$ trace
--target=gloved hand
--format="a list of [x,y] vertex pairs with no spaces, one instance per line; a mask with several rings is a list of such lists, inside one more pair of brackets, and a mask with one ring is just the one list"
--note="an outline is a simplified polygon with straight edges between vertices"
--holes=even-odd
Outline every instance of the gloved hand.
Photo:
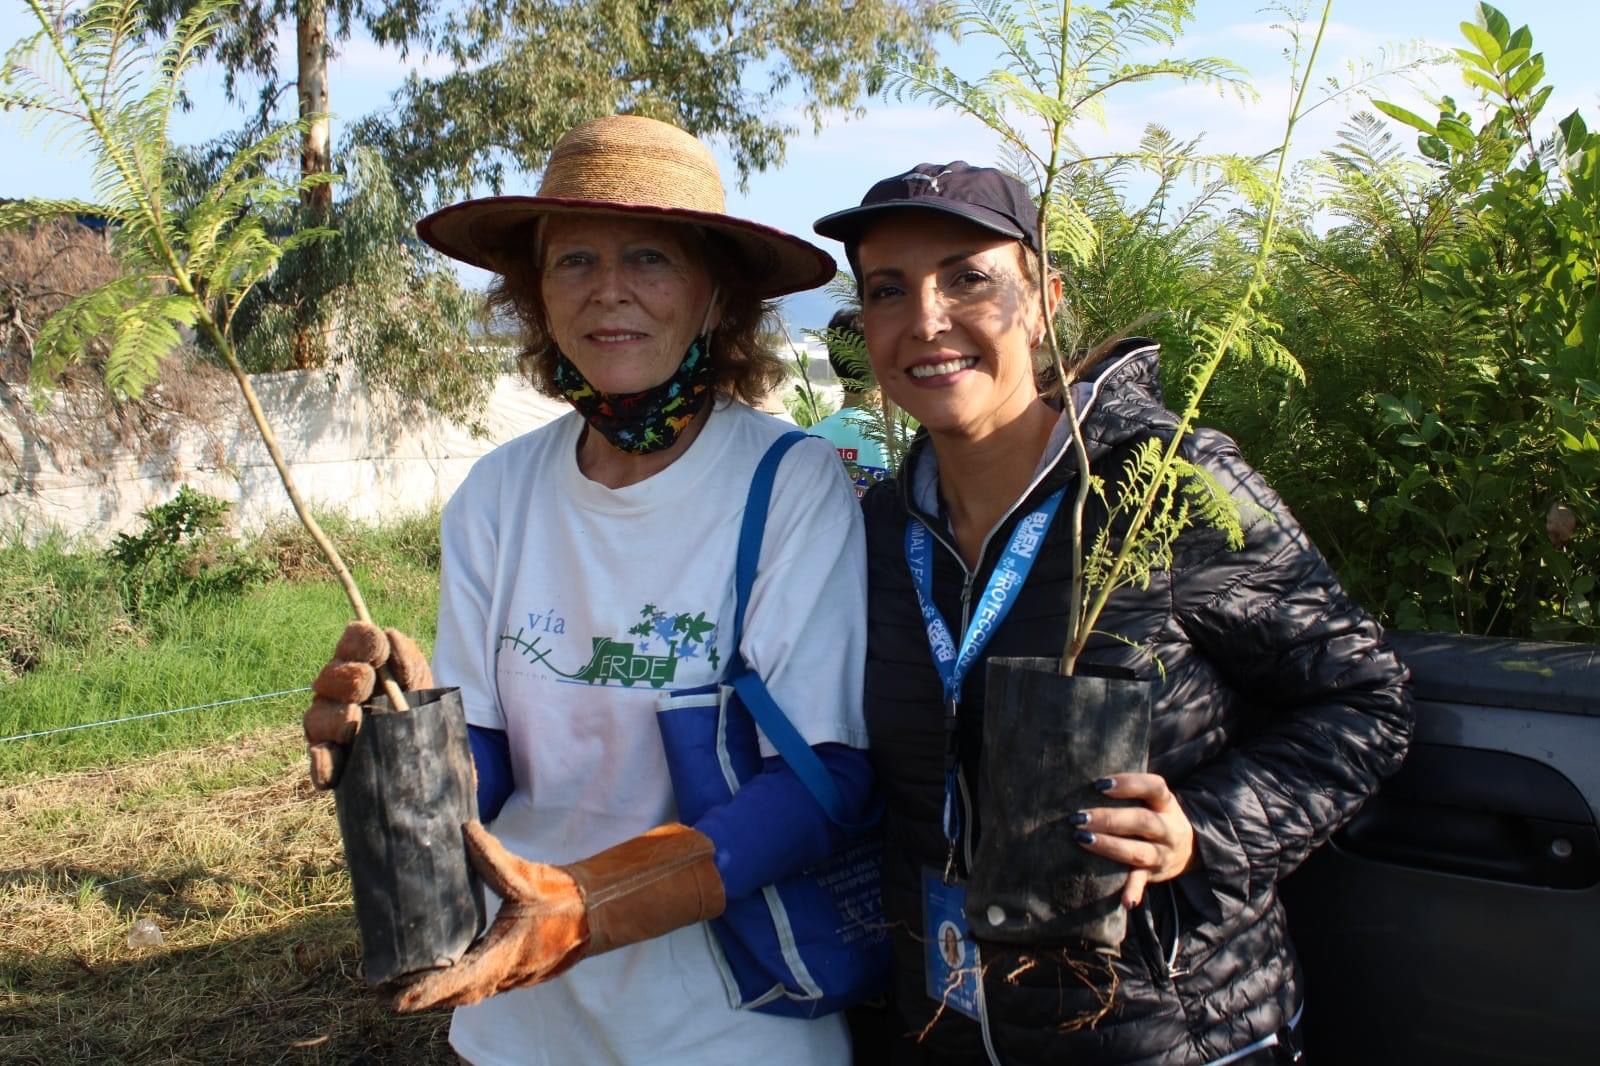
[[464,826],[469,857],[482,878],[504,901],[487,934],[453,966],[426,975],[400,991],[393,1004],[401,1012],[468,1005],[509,989],[535,984],[563,972],[582,959],[721,915],[725,906],[723,886],[714,862],[714,845],[703,833],[679,824],[663,825],[581,861],[563,867],[526,861],[509,852],[476,820]]
[[395,629],[380,630],[370,623],[352,622],[346,627],[331,660],[312,683],[314,697],[302,720],[308,747],[311,781],[318,790],[335,786],[362,717],[359,704],[371,697],[377,682],[377,667],[387,664],[402,690],[413,691],[434,687],[427,659],[412,639]]

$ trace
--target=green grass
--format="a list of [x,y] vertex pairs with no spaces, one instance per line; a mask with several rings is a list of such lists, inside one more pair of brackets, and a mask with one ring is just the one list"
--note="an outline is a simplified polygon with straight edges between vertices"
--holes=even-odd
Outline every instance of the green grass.
[[24,543],[20,529],[0,536],[0,683],[29,669],[54,648],[72,647],[91,652],[104,651],[126,641],[134,631],[121,601],[113,571],[103,555],[88,545],[75,542],[56,533],[46,536],[33,546]]
[[[0,691],[0,737],[304,687],[324,664],[351,612],[336,584],[276,582],[234,599],[193,605],[147,645],[128,644],[94,655],[55,654]],[[297,694],[0,744],[0,780],[14,780],[23,775],[109,765],[171,748],[200,746],[262,726],[296,721],[309,698]],[[385,588],[367,577],[363,582],[374,618],[410,631],[427,645],[431,643],[438,592],[431,583],[409,581],[399,588]]]
[[[351,611],[341,591],[311,554],[298,527],[275,528],[244,547],[282,576],[239,592],[175,597],[136,611],[120,599],[116,570],[99,551],[54,539],[29,549],[13,541],[0,547],[0,652],[10,652],[9,669],[0,675],[0,737],[306,687],[326,660]],[[300,693],[0,744],[0,781],[16,781],[64,771],[109,766],[172,749],[211,744],[268,726],[295,723],[309,696]],[[411,518],[385,529],[362,528],[331,518],[329,524],[352,565],[374,617],[382,624],[397,626],[431,647],[437,602],[437,514]]]

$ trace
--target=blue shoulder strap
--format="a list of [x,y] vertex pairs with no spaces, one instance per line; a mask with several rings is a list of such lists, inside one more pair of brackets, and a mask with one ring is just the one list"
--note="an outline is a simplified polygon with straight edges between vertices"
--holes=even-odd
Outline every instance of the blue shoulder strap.
[[842,801],[833,777],[773,699],[761,678],[746,665],[740,652],[745,611],[755,579],[777,468],[787,451],[808,435],[797,429],[777,439],[762,458],[753,477],[742,522],[736,558],[736,606],[733,649],[727,683],[731,685],[762,732],[834,823],[849,829],[857,826],[843,819]]
[[758,464],[750,486],[740,532],[736,557],[736,610],[734,622],[734,646],[736,653],[741,640],[745,613],[755,578],[776,474],[782,459],[792,447],[808,436],[802,430],[795,430],[784,434],[771,445]]

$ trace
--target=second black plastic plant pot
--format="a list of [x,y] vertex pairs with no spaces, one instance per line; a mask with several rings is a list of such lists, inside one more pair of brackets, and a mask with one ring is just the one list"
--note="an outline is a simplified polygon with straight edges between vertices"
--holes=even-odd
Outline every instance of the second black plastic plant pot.
[[363,707],[363,719],[335,792],[337,815],[351,877],[367,983],[377,986],[452,964],[466,951],[484,923],[482,886],[467,858],[462,825],[477,816],[472,760],[458,688],[406,692],[409,709],[396,714],[385,697],[376,697]]
[[1009,943],[1079,946],[1108,955],[1119,954],[1128,916],[1119,901],[1130,867],[1085,851],[1075,840],[1074,813],[1090,808],[1130,804],[1106,797],[1093,786],[1097,779],[1145,769],[1147,765],[1153,686],[1123,670],[1082,664],[1073,676],[1060,675],[1056,660],[1033,658],[990,658],[987,665],[979,803],[981,817],[965,911],[976,938]]

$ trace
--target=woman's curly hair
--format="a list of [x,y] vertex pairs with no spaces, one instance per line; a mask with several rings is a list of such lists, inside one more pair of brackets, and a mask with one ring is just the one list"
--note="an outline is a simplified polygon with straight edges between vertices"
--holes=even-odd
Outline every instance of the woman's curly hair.
[[[778,330],[777,308],[749,291],[746,279],[751,275],[742,253],[732,241],[700,226],[685,225],[691,236],[687,243],[695,250],[722,297],[722,314],[710,337],[715,392],[755,406],[785,378],[785,365],[767,340]],[[530,225],[526,240],[510,242],[521,251],[495,255],[495,275],[487,294],[490,312],[517,321],[522,332],[518,363],[534,386],[548,397],[561,398],[555,383],[556,349],[541,296],[539,250],[536,225]]]

